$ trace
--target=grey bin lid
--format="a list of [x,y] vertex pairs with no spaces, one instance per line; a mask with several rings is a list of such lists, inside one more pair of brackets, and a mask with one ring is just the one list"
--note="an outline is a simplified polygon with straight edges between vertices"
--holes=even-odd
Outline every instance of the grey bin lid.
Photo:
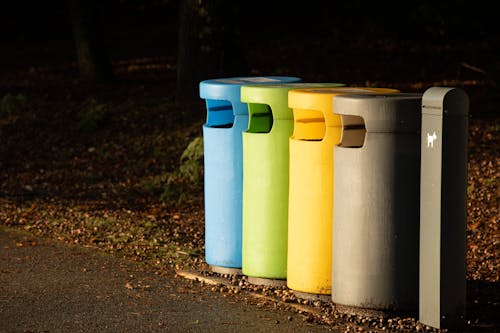
[[367,132],[391,133],[401,132],[414,133],[420,132],[421,120],[422,94],[406,93],[390,94],[340,95],[335,96],[333,101],[334,105],[335,114],[340,115],[342,119],[342,125],[344,128],[364,126]]

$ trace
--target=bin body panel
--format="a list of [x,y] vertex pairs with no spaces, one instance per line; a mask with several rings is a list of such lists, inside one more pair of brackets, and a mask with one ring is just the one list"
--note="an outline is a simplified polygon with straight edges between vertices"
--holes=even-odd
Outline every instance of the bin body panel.
[[333,146],[340,140],[341,128],[330,128],[329,140],[315,141],[290,140],[290,179],[289,226],[293,226],[288,233],[289,239],[288,256],[289,260],[287,284],[289,288],[299,291],[317,294],[331,294],[332,232],[333,174]]
[[334,222],[335,220],[332,280],[332,298],[335,303],[345,305],[365,308],[387,310],[416,310],[418,302],[419,195],[420,139],[417,133],[409,134],[373,133],[367,132],[364,146],[360,148],[351,148],[335,147],[334,171],[335,175]]
[[[422,101],[422,94],[396,94],[392,95],[349,95],[339,96],[334,99],[335,113],[341,116],[344,128],[341,143],[335,147],[334,176],[335,185],[334,204],[333,260],[332,279],[332,299],[334,303],[347,306],[380,310],[415,312],[418,307],[418,291],[420,170],[420,137],[419,132],[421,120],[420,110]],[[357,132],[360,124],[364,127],[364,133]]]
[[243,158],[244,162],[243,171],[244,176],[243,207],[243,232],[242,265],[243,273],[247,276],[281,279],[285,279],[287,275],[286,263],[287,251],[288,216],[288,204],[289,158],[288,141],[293,129],[293,120],[276,120],[271,133],[243,133]]
[[232,130],[203,126],[204,146],[204,157],[205,179],[204,187],[205,193],[205,250],[206,262],[211,265],[234,268],[241,268],[241,238],[242,230],[241,221],[242,215],[241,211],[242,193],[242,160],[241,155],[242,145],[241,132],[247,128],[248,116],[237,115],[235,119]]

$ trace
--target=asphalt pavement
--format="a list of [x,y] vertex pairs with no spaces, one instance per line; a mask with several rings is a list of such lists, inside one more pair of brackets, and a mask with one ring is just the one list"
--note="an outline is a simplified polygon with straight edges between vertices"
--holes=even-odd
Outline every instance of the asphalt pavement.
[[205,286],[175,276],[174,272],[160,276],[144,265],[124,260],[97,250],[41,238],[10,228],[0,227],[0,332],[50,333],[59,332],[254,332],[328,332],[330,328],[305,322],[298,313],[290,310],[274,309],[270,306],[258,306],[243,295],[226,295],[212,291]]

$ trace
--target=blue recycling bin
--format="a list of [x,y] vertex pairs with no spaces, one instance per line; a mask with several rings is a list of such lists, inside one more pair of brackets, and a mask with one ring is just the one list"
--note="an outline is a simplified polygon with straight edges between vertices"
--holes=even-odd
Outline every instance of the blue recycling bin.
[[246,77],[224,78],[205,80],[200,83],[200,97],[206,100],[207,118],[203,128],[204,150],[204,187],[205,209],[205,259],[213,271],[224,273],[236,273],[232,270],[240,270],[242,263],[242,176],[243,172],[242,151],[242,132],[248,129],[248,106],[240,100],[240,86],[251,84],[274,84],[300,82],[301,78],[293,77],[265,76],[267,77]]

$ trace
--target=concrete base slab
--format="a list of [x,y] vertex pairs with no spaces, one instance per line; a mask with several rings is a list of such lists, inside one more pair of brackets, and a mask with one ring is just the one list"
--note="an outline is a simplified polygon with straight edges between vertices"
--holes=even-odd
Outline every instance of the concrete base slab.
[[243,275],[242,270],[239,268],[232,268],[219,266],[211,265],[210,266],[211,271],[219,274],[238,275]]
[[282,279],[273,279],[256,277],[252,277],[248,276],[247,279],[248,282],[255,285],[260,285],[276,287],[280,287],[285,286],[287,285],[286,280]]
[[293,293],[296,297],[311,301],[317,301],[317,300],[325,302],[332,302],[331,295],[319,294],[315,294],[311,293],[303,292],[292,290]]

